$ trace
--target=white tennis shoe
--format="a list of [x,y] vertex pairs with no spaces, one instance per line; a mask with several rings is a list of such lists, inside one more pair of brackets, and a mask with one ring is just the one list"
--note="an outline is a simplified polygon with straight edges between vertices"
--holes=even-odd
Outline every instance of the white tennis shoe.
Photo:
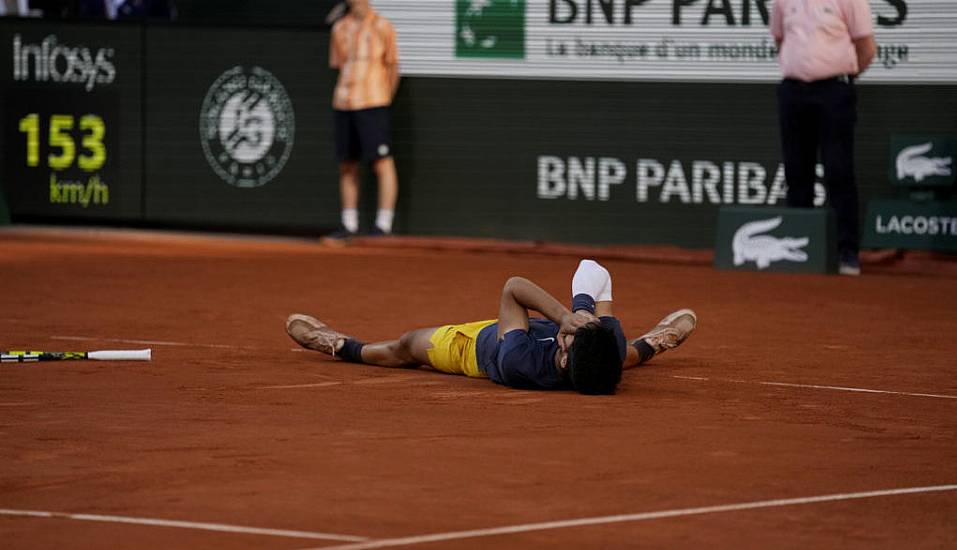
[[315,350],[335,357],[337,352],[343,347],[348,336],[329,328],[326,324],[311,316],[303,314],[293,314],[288,317],[286,323],[286,332],[296,343],[305,348]]
[[663,318],[655,327],[645,334],[633,341],[643,340],[652,347],[656,355],[679,346],[687,339],[696,328],[697,320],[695,312],[690,309],[681,309],[670,314]]

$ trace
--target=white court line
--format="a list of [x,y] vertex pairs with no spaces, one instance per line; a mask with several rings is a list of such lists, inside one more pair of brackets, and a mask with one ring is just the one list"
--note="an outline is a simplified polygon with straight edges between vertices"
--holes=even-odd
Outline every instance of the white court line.
[[939,485],[853,493],[835,494],[798,498],[771,500],[683,509],[557,521],[492,528],[450,532],[398,538],[374,540],[353,544],[330,546],[314,550],[360,550],[385,547],[400,546],[460,539],[486,537],[507,534],[605,524],[642,521],[675,517],[807,504],[908,494],[957,490],[957,485]]
[[105,342],[170,346],[214,348],[221,349],[254,349],[252,348],[245,348],[238,346],[219,344],[200,344],[179,342],[167,341],[143,340],[130,339],[102,338],[71,336],[51,336],[50,338],[54,340],[85,341],[101,341]]
[[351,542],[367,541],[369,537],[364,537],[316,532],[259,528],[215,523],[204,523],[184,521],[120,516],[81,514],[41,511],[0,509],[0,515],[74,520],[113,523],[118,523],[180,528],[244,534],[295,538],[316,539]]
[[763,381],[755,381],[732,379],[726,379],[672,375],[671,378],[701,381],[712,381],[754,384],[772,386],[814,389],[822,389],[851,392],[883,394],[944,399],[957,399],[957,396],[951,395],[923,393],[918,393],[884,390],[811,384],[803,384]]

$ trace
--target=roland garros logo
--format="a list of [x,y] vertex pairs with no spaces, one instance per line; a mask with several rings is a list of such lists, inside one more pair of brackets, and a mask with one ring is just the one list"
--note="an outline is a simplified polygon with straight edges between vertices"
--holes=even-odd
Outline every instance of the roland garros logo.
[[206,158],[213,170],[228,184],[242,188],[258,187],[267,183],[279,174],[289,157],[294,143],[295,123],[292,103],[280,81],[263,68],[236,66],[223,73],[211,86],[203,103],[200,116],[200,136]]

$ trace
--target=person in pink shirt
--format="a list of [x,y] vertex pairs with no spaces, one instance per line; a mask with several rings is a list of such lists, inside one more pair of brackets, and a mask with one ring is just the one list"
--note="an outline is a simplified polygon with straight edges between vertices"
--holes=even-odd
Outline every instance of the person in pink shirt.
[[787,204],[791,207],[809,208],[813,206],[816,161],[819,153],[824,167],[824,180],[830,203],[836,212],[840,274],[860,275],[858,194],[854,174],[854,129],[856,121],[856,94],[854,80],[868,67],[876,52],[872,15],[867,0],[775,0],[770,23],[770,31],[779,48],[779,61],[783,78],[778,90],[780,129],[787,184]]

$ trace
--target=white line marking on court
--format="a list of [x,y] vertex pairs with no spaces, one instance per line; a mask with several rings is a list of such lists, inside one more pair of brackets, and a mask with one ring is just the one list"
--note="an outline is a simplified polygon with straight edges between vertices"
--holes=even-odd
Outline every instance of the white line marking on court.
[[754,381],[734,379],[725,379],[671,375],[671,378],[700,381],[711,381],[754,384],[771,386],[801,388],[810,389],[822,389],[851,392],[883,394],[944,399],[957,399],[957,396],[952,395],[906,392],[847,387],[824,385],[775,382],[765,381]]
[[797,498],[771,500],[651,512],[546,522],[502,527],[432,534],[388,539],[373,540],[353,544],[330,546],[314,550],[361,550],[373,548],[400,546],[460,539],[486,537],[507,534],[605,524],[642,521],[675,517],[807,504],[908,494],[948,491],[957,490],[957,485],[939,485],[863,492],[825,495]]
[[202,530],[255,535],[354,542],[367,541],[369,537],[364,537],[316,532],[260,528],[214,523],[206,523],[172,520],[118,516],[23,510],[0,509],[0,515],[45,518],[114,523],[132,524]]
[[117,343],[123,343],[153,345],[191,347],[197,347],[223,349],[253,349],[251,348],[245,348],[238,346],[219,344],[200,344],[179,342],[167,341],[143,340],[129,339],[102,338],[71,336],[51,336],[50,338],[56,340],[83,341],[99,341]]

